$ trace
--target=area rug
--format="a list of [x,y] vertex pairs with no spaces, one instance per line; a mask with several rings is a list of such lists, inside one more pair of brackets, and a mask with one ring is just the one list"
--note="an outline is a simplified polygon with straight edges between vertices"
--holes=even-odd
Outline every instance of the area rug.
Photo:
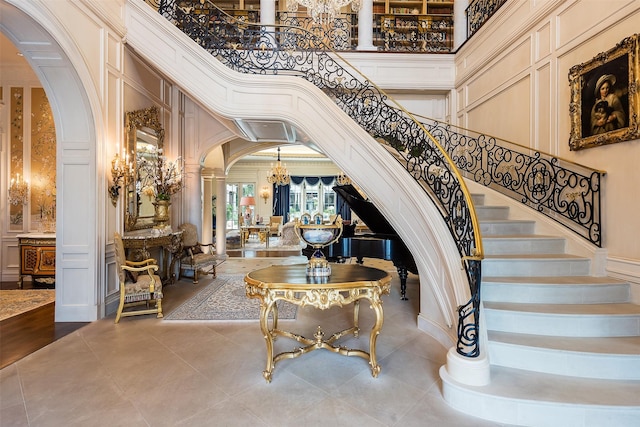
[[48,304],[55,301],[55,290],[27,290],[20,289],[16,290],[0,290],[0,321],[29,311]]
[[[259,300],[248,298],[245,293],[244,275],[218,275],[213,282],[163,318],[164,320],[175,321],[227,321],[258,320],[260,311]],[[278,301],[278,320],[296,319],[297,306],[283,301]]]
[[300,243],[292,245],[287,245],[283,244],[280,238],[271,237],[269,243],[269,248],[264,247],[266,246],[264,242],[260,242],[256,239],[250,239],[245,243],[244,248],[249,249],[273,250],[277,251],[290,250],[300,250],[307,246]]

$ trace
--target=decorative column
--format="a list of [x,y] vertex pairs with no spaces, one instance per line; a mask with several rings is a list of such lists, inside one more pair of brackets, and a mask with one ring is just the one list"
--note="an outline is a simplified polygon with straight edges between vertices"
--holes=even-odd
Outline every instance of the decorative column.
[[180,223],[187,222],[194,224],[197,228],[201,230],[201,234],[205,235],[202,225],[202,203],[201,166],[198,164],[185,164],[185,171],[186,179],[185,186],[183,190],[183,204],[185,212]]
[[226,255],[226,176],[222,170],[215,170],[216,200],[216,249],[218,255]]
[[274,0],[260,0],[260,24],[265,25],[271,25],[275,24],[276,14],[276,6]]
[[358,43],[357,50],[369,51],[378,49],[373,44],[373,0],[364,0],[361,8],[358,14]]
[[212,243],[213,224],[212,219],[213,210],[212,201],[213,179],[212,175],[203,173],[202,179],[203,191],[202,214],[202,243],[207,244]]
[[467,39],[467,21],[466,10],[469,4],[469,0],[456,0],[454,4],[454,22],[453,45],[453,51],[457,50]]

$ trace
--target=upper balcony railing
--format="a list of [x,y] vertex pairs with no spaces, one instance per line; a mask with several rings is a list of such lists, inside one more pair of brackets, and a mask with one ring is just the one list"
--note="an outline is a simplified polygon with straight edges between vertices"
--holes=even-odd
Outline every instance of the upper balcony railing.
[[473,0],[466,9],[467,25],[467,40],[480,29],[502,5],[506,3],[506,0]]
[[[356,51],[358,47],[358,31],[365,26],[371,26],[372,42],[378,52],[437,53],[451,53],[453,48],[453,2],[430,2],[433,6],[426,10],[406,8],[385,13],[384,5],[382,11],[374,11],[372,22],[360,22],[358,13],[341,12],[328,23],[317,23],[304,11],[291,12],[287,11],[275,11],[275,20],[277,24],[304,28],[312,33],[334,51]],[[261,11],[259,7],[248,9],[231,8],[241,5],[231,2],[220,2],[217,6],[241,22],[260,24]],[[177,1],[178,4],[190,4],[190,1],[184,2]],[[159,4],[161,0],[150,0]],[[416,1],[412,1],[409,5],[415,5]],[[308,46],[298,46],[303,50]]]
[[406,169],[410,176],[420,184],[439,210],[459,251],[469,281],[471,300],[458,309],[459,315],[457,352],[468,357],[479,356],[479,319],[482,246],[478,222],[470,194],[460,173],[446,151],[415,118],[338,54],[327,47],[321,38],[299,27],[275,25],[261,26],[240,21],[227,14],[208,1],[192,0],[145,0],[157,11],[223,64],[240,73],[297,76],[317,86],[359,125],[386,147],[389,151]]
[[[355,50],[357,46],[357,15],[347,13],[341,14],[329,23],[323,24],[315,23],[312,18],[301,12],[279,12],[277,15],[277,21],[282,25],[303,28],[311,33],[316,35],[317,39],[322,40],[323,44],[332,50],[339,51],[346,51]],[[298,46],[302,49],[306,49],[311,46]]]

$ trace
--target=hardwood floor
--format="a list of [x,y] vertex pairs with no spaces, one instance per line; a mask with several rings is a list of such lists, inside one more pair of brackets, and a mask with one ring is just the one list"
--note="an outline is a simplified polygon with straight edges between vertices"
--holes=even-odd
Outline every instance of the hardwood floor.
[[[89,323],[81,322],[54,322],[55,302],[30,311],[10,318],[0,322],[0,369],[17,361]],[[0,282],[0,290],[18,289],[16,282]],[[24,289],[33,289],[31,282],[24,282]]]

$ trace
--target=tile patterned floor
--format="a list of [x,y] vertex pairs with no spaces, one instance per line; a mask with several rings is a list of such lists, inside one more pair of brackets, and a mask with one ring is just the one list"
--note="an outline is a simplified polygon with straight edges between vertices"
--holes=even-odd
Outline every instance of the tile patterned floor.
[[[385,321],[376,352],[383,371],[374,379],[365,361],[357,357],[345,357],[322,350],[277,363],[271,384],[267,384],[261,374],[265,364],[265,347],[257,322],[169,323],[151,316],[128,317],[115,326],[112,316],[89,324],[0,371],[0,426],[326,426],[496,426],[448,408],[441,395],[438,369],[445,361],[446,349],[416,327],[419,297],[417,276],[410,275],[408,286],[409,301],[400,301],[398,277],[394,274],[392,295],[384,297]],[[328,331],[340,328],[350,315],[350,310],[300,308],[297,321],[288,321],[287,327],[308,335],[320,324]],[[305,262],[303,257],[275,258],[228,259],[218,268],[221,273],[242,273],[277,263]],[[205,279],[196,285],[185,279],[165,289],[164,312],[168,313],[208,283]],[[359,339],[351,338],[344,343],[350,347],[368,348],[368,336],[365,332]],[[361,328],[366,331],[373,318],[367,306],[361,309]],[[393,265],[379,260],[370,260],[370,264],[394,272]],[[276,351],[292,348],[290,340],[278,339]]]

